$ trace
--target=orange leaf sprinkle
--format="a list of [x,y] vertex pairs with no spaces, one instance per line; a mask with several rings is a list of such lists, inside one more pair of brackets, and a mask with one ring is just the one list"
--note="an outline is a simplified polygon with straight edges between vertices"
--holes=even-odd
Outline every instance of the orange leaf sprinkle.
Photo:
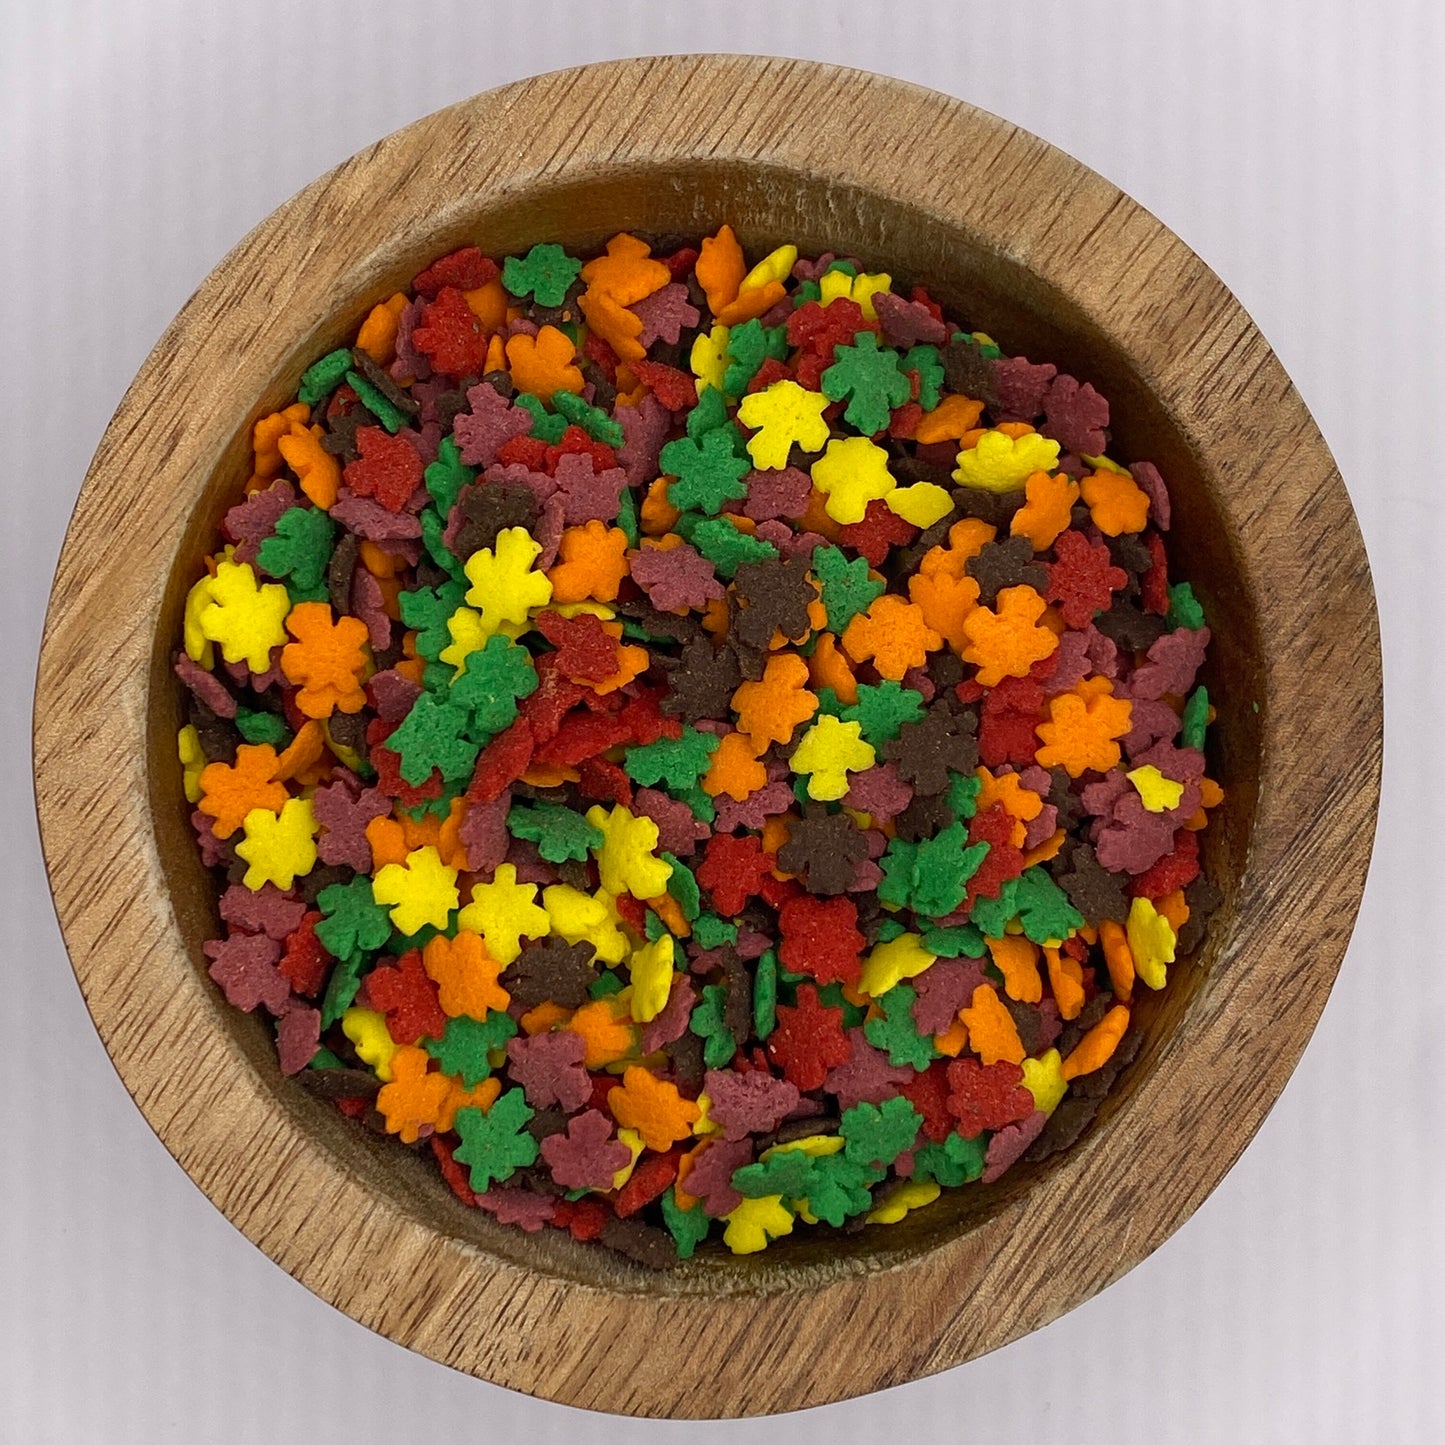
[[671,933],[678,937],[688,937],[691,933],[691,927],[679,903],[671,894],[665,893],[646,900],[647,905],[662,921]]
[[655,293],[671,281],[671,273],[663,262],[652,258],[650,245],[636,237],[624,232],[614,236],[606,243],[605,254],[587,262],[579,273],[588,291],[609,294],[620,306],[630,306]]
[[1031,424],[1023,422],[1007,422],[999,422],[994,428],[974,428],[967,432],[960,438],[961,448],[966,449],[977,446],[979,439],[990,430],[1003,434],[1012,440],[1016,440],[1021,437],[1032,433],[1036,430]]
[[481,286],[461,293],[467,305],[489,334],[499,331],[506,323],[508,296],[499,276]]
[[510,995],[497,981],[503,968],[487,951],[480,935],[470,930],[459,930],[454,938],[438,935],[429,941],[422,953],[423,968],[438,987],[438,1000],[443,1011],[450,1017],[466,1016],[481,1021],[493,1010],[505,1010],[510,1002]]
[[770,280],[760,285],[741,291],[733,301],[722,307],[715,314],[715,319],[723,325],[731,327],[763,315],[786,296],[786,289],[782,282]]
[[1042,998],[1042,981],[1038,966],[1038,947],[1023,934],[985,940],[992,960],[1003,976],[1005,991],[1009,997],[1019,1002],[1038,1003]]
[[1175,933],[1176,937],[1190,916],[1190,909],[1182,889],[1177,889],[1153,901],[1157,913],[1166,919]]
[[1025,487],[1026,503],[1013,516],[1010,529],[1012,535],[1027,536],[1036,551],[1046,551],[1070,524],[1072,508],[1080,493],[1079,485],[1064,473],[1051,474],[1045,470],[1030,474]]
[[713,797],[725,794],[739,803],[767,784],[766,766],[759,760],[757,749],[745,732],[733,732],[726,735],[713,753],[710,765],[701,782],[704,792]]
[[283,458],[278,445],[281,438],[289,434],[293,423],[300,424],[303,430],[310,417],[310,407],[304,403],[296,402],[284,409],[260,418],[252,428],[253,474],[264,480],[276,476],[283,467]]
[[810,492],[806,507],[798,523],[800,531],[816,533],[823,536],[830,541],[836,542],[839,537],[841,524],[834,520],[826,510],[828,497],[815,486]]
[[326,747],[325,736],[318,721],[309,719],[297,732],[290,743],[277,758],[274,776],[279,782],[298,778],[321,761]]
[[1045,613],[1046,603],[1032,587],[1021,585],[999,589],[994,610],[982,605],[975,607],[963,621],[962,628],[968,642],[962,653],[963,660],[978,665],[977,681],[985,687],[995,687],[1005,676],[1025,677],[1033,664],[1052,654],[1058,645],[1058,638],[1048,627],[1037,625]]
[[1056,857],[1061,850],[1067,837],[1066,831],[1060,827],[1049,838],[1024,853],[1022,866],[1026,869]]
[[247,814],[257,807],[278,814],[288,799],[287,789],[274,778],[278,756],[269,744],[252,745],[243,743],[238,746],[234,764],[211,762],[200,772],[199,783],[201,798],[198,805],[200,811],[213,819],[212,830],[217,838],[227,839],[241,827]]
[[1042,768],[1064,767],[1073,779],[1091,770],[1106,772],[1119,764],[1121,757],[1119,742],[1131,729],[1132,703],[1125,699],[1116,699],[1102,692],[1084,699],[1076,691],[1058,695],[1049,701],[1049,720],[1038,725],[1036,731],[1044,745],[1037,750],[1036,760]]
[[692,1135],[692,1125],[700,1116],[698,1105],[682,1096],[674,1084],[658,1078],[639,1065],[631,1065],[624,1072],[622,1085],[611,1090],[607,1096],[608,1107],[620,1126],[635,1130],[648,1148],[660,1153]]
[[858,701],[857,683],[845,654],[838,645],[836,635],[827,631],[819,631],[816,645],[809,663],[809,681],[816,690],[831,686],[842,705],[851,706]]
[[[761,837],[762,848],[765,853],[775,856],[781,847],[785,845],[791,836],[791,825],[797,821],[796,816],[789,813],[771,815],[765,819]],[[781,878],[793,876],[774,866],[773,874]]]
[[367,668],[368,626],[357,617],[343,616],[333,622],[330,604],[322,602],[298,603],[286,617],[287,630],[298,640],[282,648],[281,671],[288,681],[300,685],[295,704],[304,715],[317,719],[329,717],[334,710],[353,714],[364,708],[366,696],[360,680]]
[[[680,511],[671,504],[667,495],[670,482],[667,477],[659,477],[652,482],[642,501],[639,512],[641,530],[649,537],[661,538],[666,544],[668,534],[681,516]],[[672,545],[680,545],[682,540],[680,536]]]
[[943,637],[926,623],[921,608],[895,594],[885,593],[874,600],[866,612],[853,617],[843,635],[843,645],[849,656],[858,664],[871,660],[879,675],[886,679],[900,681],[910,668],[924,666],[929,652],[943,647]]
[[607,241],[606,254],[587,263],[579,273],[587,288],[579,299],[579,306],[590,330],[607,342],[623,362],[642,360],[647,353],[638,339],[642,330],[642,319],[628,307],[661,289],[671,281],[671,273],[662,262],[651,258],[650,247],[638,238],[623,232]]
[[376,1107],[383,1116],[388,1132],[399,1134],[403,1143],[416,1143],[422,1126],[439,1126],[441,1112],[452,1087],[450,1080],[440,1072],[428,1072],[430,1057],[422,1047],[407,1045],[396,1049],[390,1060],[391,1081],[385,1084],[376,1097]]
[[439,847],[440,821],[435,814],[428,812],[416,819],[403,815],[400,819],[408,852],[427,846]]
[[553,586],[552,604],[564,604],[588,600],[611,602],[617,598],[623,579],[628,575],[626,534],[619,528],[611,527],[597,519],[591,519],[582,525],[564,529],[558,548],[558,560],[547,575]]
[[984,984],[974,989],[971,1004],[960,1011],[960,1017],[968,1029],[969,1045],[987,1066],[1002,1060],[1020,1065],[1026,1056],[1017,1028],[1011,1015],[992,986]]
[[375,306],[361,325],[356,338],[356,348],[366,353],[376,365],[385,366],[392,362],[401,313],[409,303],[409,299],[404,293],[396,292],[385,301]]
[[441,1075],[448,1080],[449,1089],[438,1112],[437,1129],[443,1132],[453,1129],[457,1110],[469,1107],[479,1108],[484,1112],[488,1112],[501,1093],[501,1080],[494,1075],[484,1079],[471,1090],[464,1089],[456,1077]]
[[739,730],[747,735],[760,752],[773,742],[788,744],[797,726],[812,718],[819,706],[817,696],[807,689],[809,674],[806,661],[795,653],[783,653],[769,658],[762,679],[743,683],[733,692],[732,703]]
[[1072,957],[1046,945],[1043,949],[1051,988],[1061,1016],[1066,1021],[1076,1018],[1081,1011],[1085,1000],[1082,969],[1080,963]]
[[361,540],[358,551],[359,559],[368,572],[380,580],[394,578],[405,566],[404,557],[399,553],[387,552],[374,542],[367,540]]
[[436,843],[442,863],[449,867],[454,868],[459,872],[469,872],[467,850],[461,840],[460,831],[469,805],[465,798],[455,798],[450,804],[447,818],[442,820],[437,831]]
[[959,439],[975,427],[984,409],[984,404],[961,394],[951,394],[943,398],[934,410],[926,414],[919,423],[915,436],[919,443],[930,444]]
[[1114,994],[1122,1003],[1130,1000],[1135,973],[1133,956],[1128,944],[1126,931],[1122,923],[1106,918],[1099,924],[1099,934],[1110,979]]
[[298,477],[301,491],[318,507],[326,511],[335,503],[341,478],[341,469],[339,459],[325,451],[321,444],[319,433],[297,422],[277,442],[278,451]]
[[731,227],[724,223],[714,237],[703,238],[694,271],[698,282],[704,290],[709,308],[715,315],[735,300],[748,269],[742,249]]
[[609,293],[589,290],[580,296],[579,305],[590,331],[607,342],[619,358],[629,361],[642,360],[647,353],[639,340],[643,326],[641,317],[621,304]]
[[726,598],[714,598],[709,600],[702,613],[702,625],[712,636],[725,637],[731,624],[731,612]]
[[919,608],[926,625],[934,630],[957,653],[967,644],[962,624],[978,604],[979,586],[975,579],[966,575],[954,576],[941,569],[930,573],[920,572],[907,579],[910,600]]
[[1026,831],[1025,824],[1039,815],[1044,807],[1043,799],[1036,793],[1025,787],[1016,772],[996,776],[980,766],[975,773],[981,785],[975,804],[976,812],[985,812],[996,803],[1002,803],[1004,808],[1016,821],[1010,842],[1016,847],[1022,847]]
[[966,576],[965,565],[968,560],[979,553],[986,544],[996,539],[997,530],[993,525],[976,518],[963,518],[949,528],[947,547],[932,547],[925,555],[920,564],[920,572],[927,574],[941,571],[957,580]]
[[523,1033],[529,1036],[551,1031],[554,1027],[568,1020],[570,1011],[553,1001],[548,1000],[525,1013],[519,1018],[519,1025]]
[[705,1140],[681,1156],[678,1162],[678,1174],[674,1184],[674,1194],[677,1206],[687,1211],[700,1203],[699,1196],[690,1195],[683,1186],[699,1155],[708,1146]]
[[522,333],[510,337],[504,345],[512,380],[518,389],[545,399],[560,390],[580,395],[584,386],[583,374],[574,363],[576,352],[574,345],[565,333],[550,325],[544,325],[535,337]]
[[405,863],[407,849],[404,830],[399,820],[386,816],[378,816],[369,820],[365,826],[364,833],[371,850],[374,871],[391,864],[401,865]]
[[631,1025],[616,1016],[609,1000],[605,998],[591,1002],[576,1010],[565,1026],[582,1037],[585,1045],[584,1066],[594,1070],[619,1060],[633,1050],[636,1040],[636,1031]]
[[957,1057],[969,1043],[968,1028],[961,1018],[954,1019],[947,1030],[933,1037],[933,1043],[938,1052],[946,1057]]
[[522,775],[522,781],[533,787],[546,788],[558,787],[565,783],[579,781],[580,775],[575,767],[567,765],[532,764]]
[[1113,1055],[1128,1026],[1130,1015],[1129,1010],[1121,1005],[1116,1005],[1107,1012],[1102,1020],[1086,1032],[1062,1064],[1063,1078],[1070,1080],[1098,1069]]
[[1149,507],[1148,495],[1128,475],[1109,471],[1098,471],[1084,477],[1081,486],[1082,498],[1089,507],[1092,519],[1101,532],[1109,536],[1141,532],[1147,524]]
[[[618,670],[604,679],[593,681],[590,687],[600,695],[605,695],[627,685],[647,669],[651,660],[648,650],[640,645],[628,644],[619,647],[617,653]],[[621,623],[610,622],[603,624],[603,630],[609,635],[620,640],[623,634]]]

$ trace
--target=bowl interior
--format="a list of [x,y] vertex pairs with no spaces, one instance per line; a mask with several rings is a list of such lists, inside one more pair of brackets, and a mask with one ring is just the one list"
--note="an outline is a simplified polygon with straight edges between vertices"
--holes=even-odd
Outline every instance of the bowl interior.
[[[289,401],[308,362],[350,339],[368,308],[402,286],[429,259],[467,241],[498,257],[547,239],[584,252],[619,230],[697,236],[729,221],[752,257],[788,240],[809,254],[831,249],[893,274],[895,287],[921,283],[956,317],[994,336],[1007,351],[1049,361],[1096,386],[1111,402],[1114,457],[1155,461],[1170,486],[1175,515],[1169,543],[1173,573],[1195,584],[1215,636],[1204,678],[1219,714],[1209,740],[1209,771],[1227,792],[1202,839],[1204,867],[1226,896],[1198,956],[1173,966],[1168,989],[1135,1007],[1145,1047],[1120,1079],[1092,1128],[1107,1131],[1125,1110],[1148,1107],[1159,1043],[1188,1011],[1204,974],[1235,926],[1237,895],[1250,841],[1261,766],[1263,648],[1250,592],[1209,466],[1128,355],[1108,338],[1077,299],[1061,294],[1007,254],[930,211],[810,173],[766,166],[700,162],[686,166],[622,165],[491,194],[484,207],[442,209],[429,227],[395,239],[357,264],[328,314],[298,318],[288,359],[248,415],[192,416],[191,428],[216,431],[215,462],[188,518],[150,655],[148,714],[149,801],[159,850],[182,936],[198,970],[203,967],[202,942],[218,928],[214,885],[194,846],[173,747],[184,702],[168,663],[179,636],[184,598],[249,470],[250,426],[256,417]],[[415,1157],[393,1139],[374,1139],[277,1071],[269,1027],[229,1007],[207,981],[211,1025],[230,1034],[272,1093],[324,1150],[431,1229],[533,1269],[610,1288],[698,1292],[797,1288],[814,1276],[882,1267],[969,1231],[1034,1188],[1057,1167],[1057,1160],[1018,1166],[996,1185],[955,1190],[892,1228],[791,1237],[757,1256],[738,1259],[716,1247],[661,1278],[554,1230],[527,1236],[455,1201],[426,1157]]]

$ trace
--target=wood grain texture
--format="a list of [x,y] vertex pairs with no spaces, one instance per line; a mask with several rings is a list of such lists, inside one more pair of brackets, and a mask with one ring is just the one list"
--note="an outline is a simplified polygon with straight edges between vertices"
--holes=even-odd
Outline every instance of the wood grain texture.
[[[120,1075],[165,1146],[235,1225],[306,1286],[372,1328],[453,1367],[559,1402],[642,1415],[729,1415],[800,1409],[957,1365],[1047,1322],[1129,1270],[1180,1225],[1233,1163],[1285,1083],[1322,1009],[1354,921],[1374,829],[1382,730],[1377,629],[1366,558],[1344,489],[1314,424],[1266,343],[1214,274],[1156,219],[1078,162],[993,116],[902,82],[808,63],[743,57],[668,57],[563,71],[497,90],[423,119],[361,153],[283,204],[218,266],[157,344],[117,411],[87,475],[54,583],[34,714],[37,795],[52,892],[79,982]],[[699,233],[728,219],[751,248],[783,240],[856,254],[933,293],[1005,344],[1092,380],[1114,403],[1116,455],[1156,460],[1175,494],[1174,567],[1196,583],[1217,633],[1207,681],[1220,709],[1210,760],[1229,797],[1206,836],[1206,862],[1227,896],[1201,957],[1181,966],[1143,1021],[1148,1042],[1090,1133],[1065,1156],[949,1197],[892,1229],[801,1242],[743,1260],[713,1253],[661,1278],[557,1235],[523,1236],[461,1207],[419,1159],[365,1137],[276,1071],[268,1031],[225,1006],[204,972],[200,944],[215,924],[214,891],[194,852],[173,752],[181,698],[168,666],[185,592],[245,475],[251,421],[293,395],[303,365],[351,335],[363,314],[432,256],[468,239],[495,256],[546,238],[585,248],[620,228]]]

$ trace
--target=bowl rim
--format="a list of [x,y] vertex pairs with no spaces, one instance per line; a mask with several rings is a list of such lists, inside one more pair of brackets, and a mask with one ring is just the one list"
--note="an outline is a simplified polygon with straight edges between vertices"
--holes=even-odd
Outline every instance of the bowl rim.
[[[276,209],[226,256],[172,321],[122,400],[90,464],[59,560],[41,648],[34,717],[36,802],[53,900],[79,985],[121,1079],[165,1146],[239,1230],[312,1291],[371,1328],[452,1367],[559,1402],[652,1416],[759,1414],[823,1403],[946,1369],[1043,1325],[1132,1268],[1179,1226],[1226,1173],[1286,1083],[1334,982],[1364,886],[1378,800],[1382,731],[1378,629],[1365,552],[1342,481],[1308,412],[1250,318],[1204,263],[1152,215],[1079,162],[996,116],[910,83],[818,63],[753,56],[665,56],[581,66],[505,85],[413,122],[325,174]],[[210,1019],[213,1005],[180,937],[148,805],[146,733],[156,623],[187,517],[219,454],[217,438],[187,423],[202,378],[241,343],[273,361],[236,364],[238,389],[271,367],[298,326],[315,329],[332,279],[345,274],[362,239],[306,255],[279,293],[277,265],[317,223],[364,234],[372,197],[386,197],[388,230],[435,218],[437,186],[457,208],[488,194],[633,162],[682,167],[702,157],[784,169],[920,203],[1003,250],[1081,304],[1136,361],[1177,427],[1210,459],[1266,633],[1260,787],[1234,929],[1182,1025],[1163,1044],[1171,1085],[1119,1128],[1084,1137],[1051,1180],[1047,1210],[1014,1202],[973,1230],[879,1270],[800,1270],[792,1283],[674,1290],[562,1279],[432,1230],[312,1142]],[[920,142],[1005,172],[1038,223],[1018,230],[990,200],[948,185]],[[1065,1204],[1098,1234],[1062,1260],[1043,1247]],[[1172,275],[1167,302],[1120,304],[1131,267]],[[1160,319],[1186,305],[1210,355],[1181,357]],[[1218,1151],[1179,1170],[1178,1131],[1209,1125]],[[1226,416],[1245,405],[1263,409],[1269,428],[1230,445]],[[708,1351],[707,1392],[657,1341]],[[104,877],[90,867],[96,830],[111,839]],[[1245,1078],[1216,1068],[1226,1054],[1259,1066]],[[896,173],[879,180],[877,155],[897,159]],[[599,125],[601,102],[622,113]]]

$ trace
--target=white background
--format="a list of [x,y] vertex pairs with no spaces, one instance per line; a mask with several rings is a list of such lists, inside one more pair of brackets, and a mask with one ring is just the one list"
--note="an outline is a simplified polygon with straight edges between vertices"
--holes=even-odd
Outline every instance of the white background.
[[[871,1398],[772,1421],[704,1426],[641,1422],[625,1428],[641,1442],[1069,1439],[1085,1442],[1424,1442],[1442,1438],[1432,1380],[1442,1370],[1445,1176],[1437,1136],[1441,1049],[1441,740],[1445,684],[1438,662],[1442,325],[1442,127],[1437,78],[1445,58],[1445,11],[1433,0],[945,0],[930,3],[430,0],[421,3],[152,0],[0,0],[0,605],[7,659],[0,667],[0,959],[0,1445],[290,1445],[316,1441],[617,1440],[623,1423],[524,1398],[447,1371],[368,1332],[307,1293],[235,1232],[162,1150],[112,1072],[73,983],[50,907],[32,819],[28,729],[34,659],[51,571],[87,460],[124,388],[168,320],[229,246],[296,188],[377,137],[459,97],[545,68],[651,51],[738,50],[822,58],[900,75],[961,96],[1036,131],[1116,181],[1185,238],[1242,298],[1296,381],[1342,466],[1372,555],[1383,621],[1389,701],[1388,772],[1372,881],[1342,976],[1301,1067],[1241,1162],[1183,1230],[1118,1285],[1049,1328],[970,1366]],[[707,1359],[678,1362],[706,1380]]]

